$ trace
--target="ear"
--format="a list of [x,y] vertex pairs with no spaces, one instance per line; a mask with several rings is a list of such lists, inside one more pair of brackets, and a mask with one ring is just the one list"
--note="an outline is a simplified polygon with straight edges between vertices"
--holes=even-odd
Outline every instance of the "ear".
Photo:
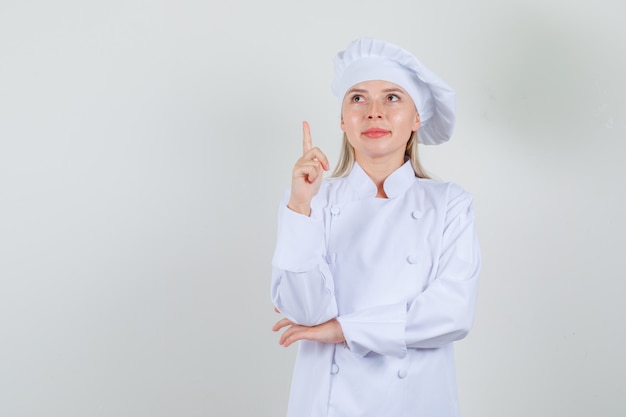
[[341,115],[340,123],[340,127],[343,132],[345,133],[345,126],[343,116]]
[[420,128],[421,124],[421,119],[420,121],[419,113],[416,112],[414,123],[412,129],[412,131],[416,131]]

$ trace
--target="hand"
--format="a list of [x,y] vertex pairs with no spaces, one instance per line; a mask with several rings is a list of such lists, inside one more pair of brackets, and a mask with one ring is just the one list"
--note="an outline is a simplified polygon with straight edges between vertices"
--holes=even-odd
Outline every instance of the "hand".
[[303,339],[316,341],[324,343],[341,343],[345,341],[342,329],[340,324],[336,319],[332,319],[324,323],[314,326],[305,326],[296,324],[284,317],[271,328],[275,332],[285,327],[288,327],[280,337],[279,344],[285,347],[289,346],[295,342]]
[[310,129],[308,122],[303,121],[303,153],[302,157],[298,159],[293,169],[292,176],[291,194],[288,206],[291,210],[309,216],[311,210],[310,205],[312,198],[318,193],[323,177],[323,171],[329,171],[329,166],[328,159],[319,148],[313,147]]

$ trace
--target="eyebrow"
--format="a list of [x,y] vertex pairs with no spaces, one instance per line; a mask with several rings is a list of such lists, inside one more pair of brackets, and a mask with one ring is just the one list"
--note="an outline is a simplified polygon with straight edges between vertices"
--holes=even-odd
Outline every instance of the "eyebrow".
[[[386,88],[382,90],[382,92],[387,93],[396,93],[407,94],[405,91],[399,88],[392,87],[390,88]],[[367,93],[368,91],[369,90],[358,88],[355,88],[348,90],[346,94],[361,93]]]

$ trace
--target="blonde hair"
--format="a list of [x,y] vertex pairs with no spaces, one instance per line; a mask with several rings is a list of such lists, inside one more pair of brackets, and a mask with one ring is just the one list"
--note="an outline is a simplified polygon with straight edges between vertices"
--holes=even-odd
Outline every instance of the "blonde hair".
[[[355,160],[354,148],[350,144],[345,133],[343,133],[342,148],[340,153],[339,160],[331,177],[341,177],[347,175],[351,170],[354,164]],[[406,145],[405,155],[410,162],[416,177],[429,179],[430,177],[422,167],[419,159],[418,148],[418,143],[417,132],[413,131]]]

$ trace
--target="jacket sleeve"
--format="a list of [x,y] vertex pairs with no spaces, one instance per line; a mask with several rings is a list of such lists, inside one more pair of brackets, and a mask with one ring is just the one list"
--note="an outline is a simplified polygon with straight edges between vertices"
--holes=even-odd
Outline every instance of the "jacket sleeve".
[[424,291],[408,303],[380,306],[364,311],[359,311],[338,318],[350,349],[356,353],[363,356],[370,352],[399,357],[405,357],[407,348],[436,348],[463,338],[468,334],[473,322],[481,261],[480,251],[475,229],[474,217],[471,197],[457,186],[453,185],[449,188],[437,273],[435,278]]
[[276,308],[288,319],[298,324],[311,326],[323,323],[337,316],[337,305],[334,292],[334,284],[332,276],[325,258],[325,229],[323,219],[322,210],[314,206],[310,217],[295,213],[287,207],[288,197],[284,196],[279,208],[277,242],[272,263],[271,297]]

